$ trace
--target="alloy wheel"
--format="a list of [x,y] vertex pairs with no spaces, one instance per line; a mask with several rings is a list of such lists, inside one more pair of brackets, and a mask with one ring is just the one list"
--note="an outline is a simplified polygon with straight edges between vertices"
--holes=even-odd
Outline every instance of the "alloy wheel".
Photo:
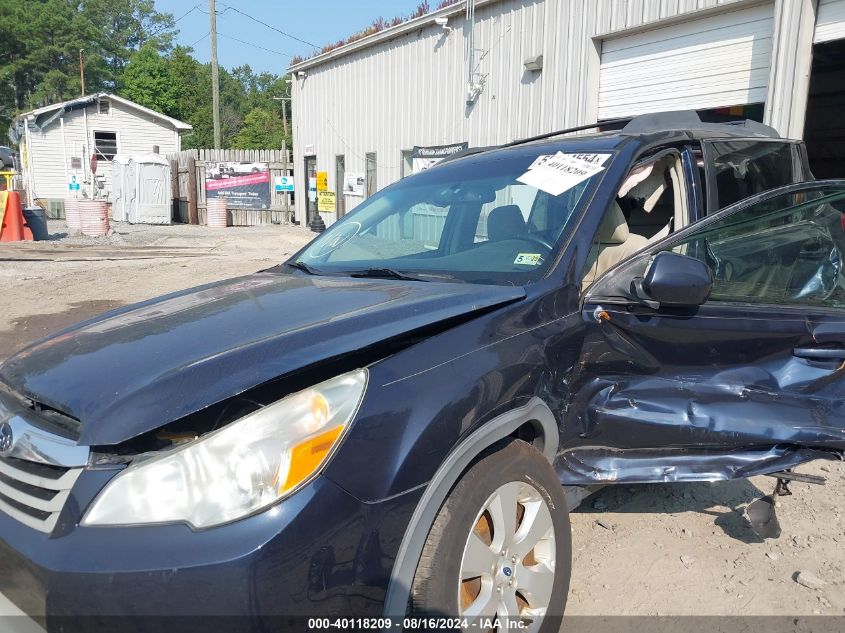
[[487,500],[478,514],[465,544],[460,569],[458,596],[462,616],[470,618],[476,617],[522,619],[530,630],[536,630],[550,603],[554,584],[556,556],[554,525],[547,502],[538,490],[526,482],[514,481],[500,486]]

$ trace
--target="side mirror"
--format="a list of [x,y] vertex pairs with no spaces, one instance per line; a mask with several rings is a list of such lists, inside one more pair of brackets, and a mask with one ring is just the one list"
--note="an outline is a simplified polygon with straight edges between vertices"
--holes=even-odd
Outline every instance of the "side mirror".
[[710,268],[700,260],[668,251],[656,254],[647,269],[644,278],[637,278],[632,283],[631,291],[647,305],[655,309],[661,306],[673,307],[689,307],[702,305],[709,297],[713,284]]

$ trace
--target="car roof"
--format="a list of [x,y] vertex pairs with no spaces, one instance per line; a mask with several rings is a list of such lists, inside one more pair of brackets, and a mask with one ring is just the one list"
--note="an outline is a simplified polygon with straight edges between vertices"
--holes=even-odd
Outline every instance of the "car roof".
[[[718,123],[702,122],[696,111],[673,111],[642,115],[628,119],[619,119],[559,131],[519,140],[496,146],[470,148],[445,159],[436,166],[455,161],[468,161],[483,154],[489,159],[491,152],[507,151],[512,152],[520,148],[536,155],[537,150],[552,153],[559,151],[566,152],[596,152],[613,150],[624,144],[633,142],[644,146],[659,141],[669,144],[691,140],[702,140],[728,138],[753,138],[781,140],[776,130],[757,121],[747,120]],[[616,129],[594,132],[585,132],[599,127],[620,126]]]

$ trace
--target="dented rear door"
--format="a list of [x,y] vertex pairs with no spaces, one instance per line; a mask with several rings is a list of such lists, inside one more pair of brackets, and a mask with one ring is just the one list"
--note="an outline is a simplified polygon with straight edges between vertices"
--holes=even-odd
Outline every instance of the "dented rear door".
[[[579,363],[571,378],[571,395],[564,414],[562,447],[558,468],[563,483],[682,481],[731,479],[778,471],[817,458],[841,459],[845,438],[845,181],[826,181],[785,187],[746,200],[679,232],[615,268],[587,290],[581,315],[587,332]],[[714,288],[706,304],[689,309],[647,307],[631,293],[631,281],[643,275],[654,253],[669,250],[703,260],[712,269]]]

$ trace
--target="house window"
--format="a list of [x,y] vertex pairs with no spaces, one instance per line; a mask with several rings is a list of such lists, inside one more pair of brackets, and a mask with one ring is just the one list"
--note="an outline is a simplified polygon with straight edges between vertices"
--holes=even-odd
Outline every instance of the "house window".
[[110,101],[102,99],[99,102],[99,107],[98,112],[102,115],[108,115],[110,112]]
[[97,156],[97,160],[102,160],[111,161],[117,153],[117,136],[116,132],[100,132],[94,131],[94,138],[95,152]]

